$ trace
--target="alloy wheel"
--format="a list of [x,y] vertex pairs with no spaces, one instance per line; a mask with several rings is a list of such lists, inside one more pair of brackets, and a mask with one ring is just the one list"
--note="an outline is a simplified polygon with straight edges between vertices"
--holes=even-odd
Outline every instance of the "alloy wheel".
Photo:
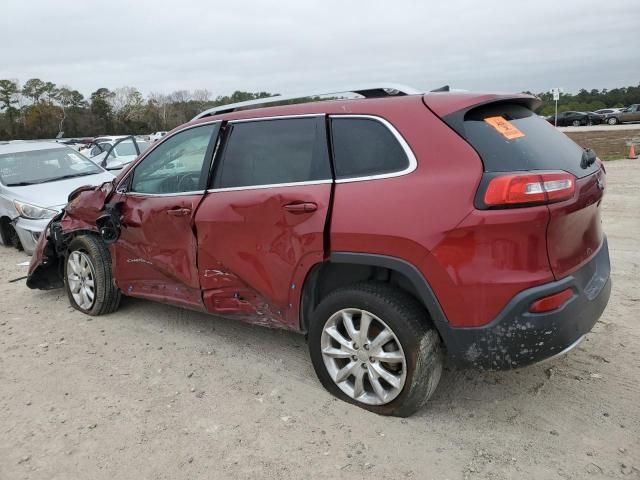
[[370,405],[383,405],[392,401],[402,392],[406,379],[406,358],[399,340],[389,326],[376,316],[367,311],[355,308],[347,308],[339,311],[332,315],[324,326],[321,339],[321,352],[326,369],[337,386],[352,399]]
[[93,306],[95,299],[95,273],[94,268],[88,255],[81,251],[73,251],[69,256],[67,263],[67,280],[69,288],[74,300],[79,307],[84,310],[89,310]]

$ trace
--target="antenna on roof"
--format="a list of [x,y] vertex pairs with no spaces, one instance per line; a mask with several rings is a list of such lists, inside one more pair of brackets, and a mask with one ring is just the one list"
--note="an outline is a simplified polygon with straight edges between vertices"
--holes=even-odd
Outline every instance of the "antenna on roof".
[[233,112],[239,110],[259,108],[271,104],[284,102],[293,100],[348,93],[357,94],[367,98],[380,98],[384,97],[423,94],[424,92],[408,86],[392,83],[378,84],[361,85],[354,88],[338,88],[292,95],[280,95],[241,102],[214,107],[204,111],[192,119],[192,121],[209,116]]

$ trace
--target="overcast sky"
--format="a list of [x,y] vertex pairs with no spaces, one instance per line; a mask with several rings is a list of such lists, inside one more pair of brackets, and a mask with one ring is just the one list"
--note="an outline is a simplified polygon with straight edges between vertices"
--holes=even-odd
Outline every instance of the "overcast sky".
[[35,77],[78,89],[86,95],[100,87],[137,86],[144,94],[185,89],[207,89],[217,96],[239,90],[288,93],[377,81],[393,81],[429,90],[446,84],[465,89],[541,92],[557,85],[573,92],[580,88],[608,88],[640,84],[640,0],[515,0],[376,1],[290,0],[267,1],[159,0],[2,0],[0,23],[0,77],[24,80]]

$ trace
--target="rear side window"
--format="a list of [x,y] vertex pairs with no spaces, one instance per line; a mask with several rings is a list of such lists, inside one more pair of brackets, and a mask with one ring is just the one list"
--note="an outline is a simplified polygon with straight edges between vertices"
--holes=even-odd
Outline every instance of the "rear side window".
[[244,122],[231,124],[229,133],[214,183],[215,188],[245,187],[331,179],[331,173],[323,118],[297,118],[295,119],[267,120]]
[[524,105],[505,103],[494,103],[471,110],[464,116],[464,131],[460,132],[480,155],[484,164],[485,171],[490,172],[533,170],[563,170],[580,177],[593,173],[598,168],[595,163],[585,169],[581,167],[583,149],[545,120],[539,117]]
[[337,179],[377,175],[401,171],[409,167],[409,160],[405,152],[392,132],[382,123],[374,119],[362,118],[341,118],[337,117],[331,119],[331,125],[333,152]]

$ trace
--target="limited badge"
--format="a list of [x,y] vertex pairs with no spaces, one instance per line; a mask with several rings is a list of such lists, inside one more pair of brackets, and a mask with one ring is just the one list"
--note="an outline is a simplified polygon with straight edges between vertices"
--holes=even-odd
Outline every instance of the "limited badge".
[[520,138],[525,136],[525,134],[519,130],[510,122],[501,116],[497,116],[493,117],[488,117],[483,120],[490,125],[504,137],[509,140]]

